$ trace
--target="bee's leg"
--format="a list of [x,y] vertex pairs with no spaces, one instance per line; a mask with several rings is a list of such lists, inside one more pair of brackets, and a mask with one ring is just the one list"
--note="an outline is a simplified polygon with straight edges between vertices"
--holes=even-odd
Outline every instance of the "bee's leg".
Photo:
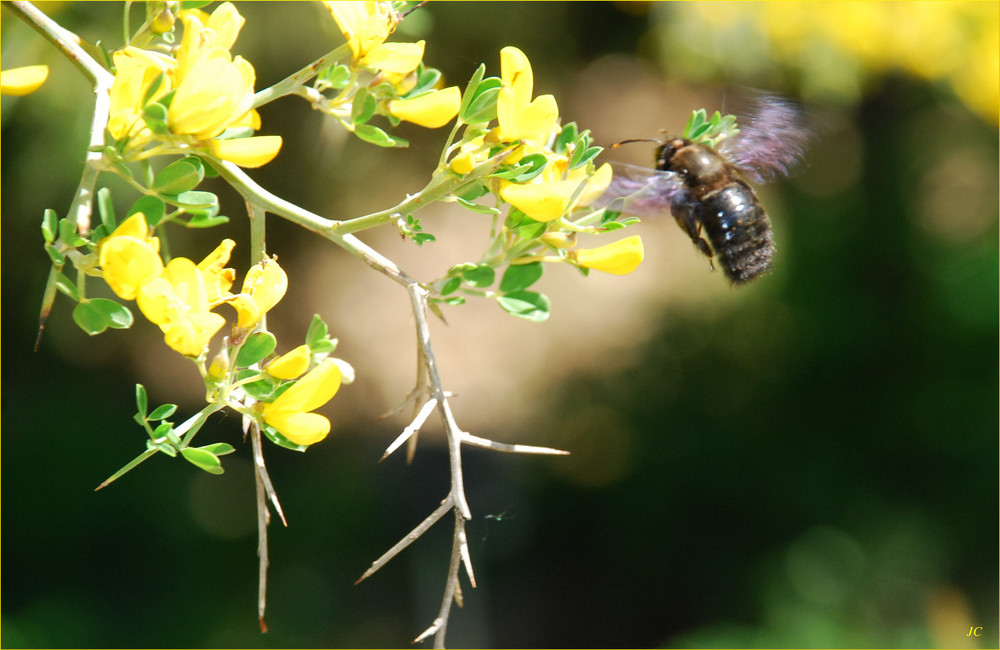
[[709,259],[711,271],[715,270],[713,261],[714,254],[708,242],[701,235],[701,221],[694,215],[699,204],[692,202],[686,202],[675,201],[671,207],[671,211],[677,223],[688,235],[696,246]]

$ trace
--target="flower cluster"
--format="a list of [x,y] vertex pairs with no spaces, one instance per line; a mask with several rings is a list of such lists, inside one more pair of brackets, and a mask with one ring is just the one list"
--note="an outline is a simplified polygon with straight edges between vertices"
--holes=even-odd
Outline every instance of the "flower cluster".
[[[616,222],[619,215],[605,209],[590,207],[610,185],[613,173],[610,164],[595,165],[593,161],[602,149],[591,145],[589,131],[580,132],[575,123],[561,125],[558,105],[553,95],[534,96],[533,72],[528,57],[517,47],[504,47],[500,53],[501,78],[482,78],[482,72],[474,76],[465,94],[459,118],[468,125],[463,140],[450,147],[447,168],[453,174],[466,178],[490,159],[499,161],[498,168],[455,199],[470,210],[485,211],[470,201],[489,192],[511,207],[492,245],[479,264],[456,265],[436,285],[444,297],[465,283],[468,293],[479,294],[493,279],[493,268],[508,264],[496,295],[501,307],[520,317],[541,321],[547,316],[548,302],[543,295],[525,290],[541,276],[541,262],[566,262],[586,271],[590,269],[620,275],[633,272],[643,260],[643,243],[637,235],[595,248],[576,248],[579,233],[605,233],[628,225],[634,221]],[[460,302],[461,298],[444,298],[444,302]]]
[[216,249],[198,264],[187,258],[175,257],[164,266],[159,253],[159,242],[141,212],[131,216],[99,244],[99,262],[104,279],[115,294],[126,300],[135,300],[146,318],[159,326],[164,333],[167,345],[184,356],[199,357],[204,353],[210,341],[225,323],[225,319],[211,310],[223,304],[231,304],[237,311],[237,327],[247,330],[253,328],[260,320],[283,296],[287,288],[287,276],[275,260],[268,260],[251,268],[246,277],[241,292],[236,295],[230,292],[235,276],[233,269],[225,268],[235,243],[230,239],[223,240]]
[[255,74],[253,66],[240,56],[233,57],[230,51],[244,22],[234,5],[226,1],[210,15],[196,9],[180,11],[180,18],[184,28],[181,42],[173,57],[129,45],[114,53],[115,79],[111,89],[108,130],[126,159],[138,158],[152,144],[167,145],[153,150],[158,154],[192,150],[209,154],[245,167],[259,167],[276,157],[282,143],[281,136],[249,136],[260,127],[260,117],[253,109]]
[[[234,270],[226,267],[235,243],[227,238],[200,263],[178,256],[163,264],[159,251],[159,241],[141,212],[132,215],[99,243],[98,257],[102,276],[115,294],[126,300],[135,300],[143,315],[162,330],[166,344],[181,354],[198,360],[204,358],[211,340],[226,323],[226,319],[212,310],[227,303],[237,311],[232,339],[240,345],[266,314],[281,300],[287,289],[287,276],[275,259],[266,259],[249,270],[238,293],[230,292],[236,277]],[[251,396],[262,401],[257,412],[277,442],[303,447],[323,439],[330,430],[329,419],[311,412],[331,399],[340,387],[347,365],[340,360],[323,358],[333,348],[324,334],[267,364],[264,376],[258,371],[244,369],[242,373],[233,373],[226,347],[213,361],[206,375],[208,381],[218,384],[239,374],[238,380],[257,380]],[[261,354],[237,358],[243,367],[253,365],[269,356],[273,349],[273,344]],[[264,339],[274,342],[273,337],[265,333]]]
[[402,144],[401,139],[389,137],[366,122],[375,112],[387,115],[395,125],[400,119],[428,128],[438,128],[452,121],[459,111],[461,96],[458,86],[440,88],[441,77],[438,71],[424,67],[422,61],[426,42],[404,43],[386,42],[400,20],[390,2],[329,1],[323,3],[346,38],[352,54],[349,66],[338,66],[320,77],[320,87],[346,85],[347,79],[358,78],[363,72],[374,76],[354,93],[341,94],[334,99],[320,102],[319,107],[326,112],[338,117],[361,137],[380,144]]

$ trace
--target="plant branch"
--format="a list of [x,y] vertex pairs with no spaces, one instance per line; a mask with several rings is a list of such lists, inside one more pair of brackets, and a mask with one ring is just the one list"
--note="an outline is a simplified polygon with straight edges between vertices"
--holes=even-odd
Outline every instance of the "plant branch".
[[2,3],[47,39],[75,65],[92,84],[96,100],[92,119],[89,146],[81,179],[67,216],[75,223],[79,233],[86,234],[90,229],[90,217],[97,178],[103,168],[103,154],[104,134],[110,112],[110,90],[115,77],[81,47],[82,40],[77,36],[52,20],[29,2],[15,1]]
[[295,93],[297,89],[315,77],[319,71],[337,63],[351,53],[350,46],[346,43],[329,52],[315,61],[277,83],[255,94],[253,108],[257,108],[283,96]]

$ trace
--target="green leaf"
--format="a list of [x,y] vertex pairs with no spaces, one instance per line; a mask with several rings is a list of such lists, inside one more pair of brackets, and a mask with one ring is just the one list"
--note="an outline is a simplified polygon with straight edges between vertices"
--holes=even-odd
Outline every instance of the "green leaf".
[[110,188],[105,188],[98,189],[97,196],[98,211],[100,215],[101,221],[105,228],[108,234],[114,231],[116,227],[116,222]]
[[360,125],[366,123],[374,114],[377,106],[375,98],[369,92],[366,87],[361,87],[356,92],[352,102],[351,119],[355,125]]
[[454,192],[454,197],[470,202],[489,193],[489,189],[481,182],[471,182],[463,185]]
[[276,339],[274,335],[269,332],[264,331],[255,333],[248,337],[238,353],[236,361],[238,367],[246,367],[259,362],[273,352],[276,347]]
[[73,320],[87,333],[92,336],[101,333],[106,330],[109,325],[105,315],[98,309],[94,308],[91,301],[86,302],[81,302],[76,305],[72,313]]
[[562,127],[554,142],[553,147],[554,152],[559,153],[563,153],[573,141],[577,139],[578,133],[578,125],[574,122],[570,122]]
[[161,103],[152,103],[144,106],[142,113],[142,117],[145,124],[153,133],[160,134],[165,134],[169,133],[169,128],[167,124],[167,109],[165,105]]
[[196,213],[192,215],[192,217],[186,225],[190,228],[208,228],[224,224],[229,222],[229,218],[225,216],[210,216]]
[[462,273],[462,280],[471,286],[479,288],[491,286],[495,279],[495,271],[491,266],[483,264]]
[[336,350],[338,339],[331,339],[323,339],[319,341],[314,345],[310,345],[310,352],[314,354],[328,354]]
[[155,409],[149,415],[147,419],[150,420],[163,420],[175,413],[177,409],[177,405],[173,404],[163,404]]
[[436,238],[433,234],[421,232],[413,234],[412,238],[413,242],[419,246],[422,246],[424,243],[436,241]]
[[217,475],[222,474],[224,470],[221,466],[221,462],[216,455],[202,448],[189,448],[181,449],[181,453],[184,458],[197,467],[211,474]]
[[146,389],[143,385],[137,383],[135,392],[136,396],[136,401],[138,413],[144,421],[145,419],[148,406],[148,398]]
[[60,272],[56,274],[55,280],[56,288],[60,291],[74,300],[79,301],[80,297],[77,286],[67,276]]
[[387,134],[385,131],[375,126],[367,124],[360,124],[355,127],[355,134],[361,139],[372,144],[383,147],[408,147],[408,142],[401,138]]
[[243,389],[249,396],[258,401],[266,401],[270,399],[274,393],[275,385],[271,380],[264,378],[257,381],[242,384]]
[[88,240],[78,234],[75,222],[68,218],[64,218],[58,221],[59,238],[67,245],[75,248],[86,244]]
[[459,197],[456,197],[455,201],[464,208],[476,213],[493,215],[498,214],[502,211],[497,208],[478,204]]
[[215,443],[207,445],[198,448],[207,451],[217,456],[227,455],[235,451],[234,447],[226,443]]
[[414,98],[432,91],[439,83],[442,77],[441,72],[435,68],[425,67],[421,63],[416,70],[418,71],[416,85],[404,96],[407,98]]
[[198,9],[212,3],[213,0],[183,0],[181,3],[181,9]]
[[581,147],[575,150],[573,155],[568,166],[572,169],[585,165],[598,156],[603,150],[603,148],[598,146],[594,146],[585,149]]
[[343,64],[338,64],[322,70],[319,75],[319,80],[324,83],[328,84],[331,88],[341,89],[347,86],[351,75],[350,68]]
[[459,113],[461,120],[468,124],[474,124],[485,123],[496,119],[497,113],[497,99],[503,81],[495,77],[490,77],[482,80],[476,89],[474,95],[466,108]]
[[172,446],[179,449],[182,443],[178,435],[174,431],[172,422],[164,421],[155,427],[153,434],[156,439],[166,438]]
[[540,174],[544,169],[548,162],[548,160],[544,154],[538,153],[523,157],[516,166],[493,173],[491,177],[499,178],[508,180],[514,183],[523,183],[529,181]]
[[165,215],[166,209],[164,201],[159,197],[150,195],[146,195],[137,200],[128,211],[126,218],[130,217],[139,212],[143,213],[145,219],[147,223],[151,228],[159,224]]
[[458,289],[462,281],[461,277],[456,276],[449,279],[441,289],[440,295],[444,296],[454,292]]
[[541,262],[533,262],[528,264],[511,264],[506,270],[500,283],[499,290],[503,293],[519,292],[535,283],[542,276],[543,270]]
[[219,211],[219,205],[217,196],[212,192],[192,190],[183,192],[173,198],[182,209],[194,215],[199,215],[205,217],[215,217]]
[[307,345],[312,346],[327,338],[328,334],[328,327],[324,320],[317,314],[314,314],[306,333],[305,341]]
[[177,453],[177,448],[166,442],[155,442],[151,440],[146,440],[147,449],[161,452],[171,457],[176,457]]
[[43,213],[42,230],[44,240],[49,243],[55,242],[59,232],[59,226],[57,213],[51,209],[46,209]]
[[463,121],[468,109],[478,92],[480,83],[484,77],[486,68],[485,64],[480,64],[476,71],[474,72],[467,85],[461,101],[459,112],[459,118]]
[[199,158],[192,156],[175,161],[155,175],[153,183],[150,189],[158,193],[169,195],[179,195],[195,188],[204,178],[203,164]]
[[524,240],[536,239],[546,232],[548,224],[536,221],[521,213],[523,215],[516,227],[509,228],[513,234]]
[[535,322],[545,321],[549,317],[550,303],[546,295],[528,291],[519,291],[502,295],[498,298],[498,302],[503,309],[512,315]]
[[282,447],[296,451],[303,452],[309,447],[297,444],[292,442],[286,438],[274,428],[265,424],[262,429],[267,438],[271,440],[274,443]]
[[65,258],[52,244],[46,243],[45,246],[45,250],[54,265],[60,267],[65,264]]
[[103,315],[108,327],[116,329],[127,329],[133,324],[134,320],[133,315],[129,309],[123,305],[113,300],[101,298],[89,299],[88,304]]

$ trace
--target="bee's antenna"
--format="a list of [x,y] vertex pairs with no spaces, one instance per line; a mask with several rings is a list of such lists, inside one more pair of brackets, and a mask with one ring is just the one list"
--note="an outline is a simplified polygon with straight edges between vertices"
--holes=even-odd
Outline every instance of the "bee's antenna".
[[424,0],[415,6],[411,8],[406,11],[400,16],[400,20],[404,19],[411,13],[422,7],[426,4],[428,0]]
[[659,143],[659,141],[654,139],[628,139],[611,145],[610,149],[615,149],[624,144],[633,143],[644,142],[648,142]]

